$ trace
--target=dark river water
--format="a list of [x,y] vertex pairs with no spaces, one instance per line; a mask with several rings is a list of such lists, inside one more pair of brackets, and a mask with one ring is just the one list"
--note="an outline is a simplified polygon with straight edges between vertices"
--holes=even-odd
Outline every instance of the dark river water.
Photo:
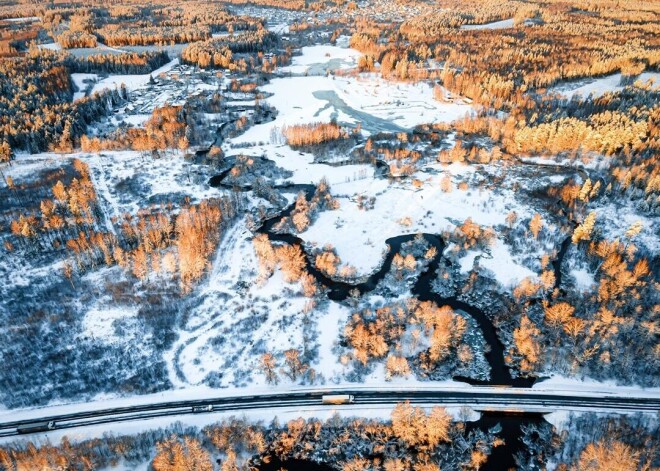
[[[503,385],[521,387],[530,387],[535,379],[525,378],[513,378],[508,367],[504,361],[504,347],[497,336],[496,330],[487,315],[480,309],[453,297],[445,298],[432,290],[432,284],[441,261],[445,243],[438,235],[423,233],[422,235],[429,244],[437,249],[436,254],[426,269],[420,276],[412,288],[412,294],[422,301],[432,301],[439,305],[448,305],[469,315],[477,322],[490,349],[486,356],[491,369],[491,380],[481,381],[465,378],[455,378],[465,382],[476,385]],[[337,301],[345,300],[355,288],[362,294],[374,290],[378,284],[390,270],[393,257],[400,251],[402,244],[415,240],[416,234],[409,234],[386,239],[389,250],[379,270],[371,274],[365,282],[355,284],[333,280],[318,269],[310,259],[306,256],[306,268],[319,284],[326,288],[330,299]],[[266,220],[257,231],[267,235],[271,241],[283,242],[292,245],[297,244],[304,248],[304,241],[293,234],[282,234],[273,232],[273,228],[281,219],[290,215],[294,205],[292,204],[278,215]],[[294,191],[304,191],[310,200],[315,190],[314,185],[294,185],[288,188]]]
[[336,471],[335,469],[326,464],[309,461],[305,460],[293,459],[283,461],[275,457],[271,457],[270,462],[263,464],[257,468],[261,471],[281,471],[282,469],[290,471]]
[[[515,455],[519,452],[525,452],[525,446],[521,440],[522,434],[521,426],[534,423],[539,424],[544,421],[542,414],[509,414],[494,412],[485,412],[477,422],[467,422],[465,433],[478,429],[486,431],[499,425],[502,429],[497,435],[506,443],[493,449],[486,463],[481,467],[479,471],[506,471],[510,469],[516,469]],[[284,461],[272,456],[269,462],[262,464],[257,468],[261,471],[279,471],[283,469],[290,471],[335,471],[332,467],[324,463],[317,463],[305,460],[293,459]]]
[[[448,305],[469,315],[476,321],[490,350],[486,355],[491,371],[489,381],[480,381],[468,378],[453,378],[474,385],[497,385],[517,387],[532,387],[535,378],[514,378],[504,360],[504,348],[489,317],[480,309],[454,297],[443,297],[431,289],[443,254],[444,242],[439,235],[425,233],[421,234],[427,242],[437,249],[437,254],[420,276],[412,288],[412,294],[422,301],[433,301],[439,306]],[[499,424],[502,428],[499,436],[505,440],[505,445],[496,448],[480,471],[505,471],[515,467],[514,455],[523,448],[520,426],[524,424],[539,423],[544,420],[541,414],[511,414],[495,412],[482,413],[480,420],[467,424],[467,430],[479,428],[485,431]],[[414,239],[417,234],[409,234],[386,239],[389,250],[379,270],[369,276],[366,281],[354,284],[333,280],[317,269],[314,263],[306,256],[306,270],[326,289],[329,298],[336,301],[344,300],[349,297],[351,291],[357,289],[362,294],[372,291],[390,270],[394,255],[400,251],[401,245]],[[281,242],[293,245],[297,244],[304,248],[304,241],[293,234],[273,232],[273,228],[285,217],[289,216],[294,207],[293,203],[277,215],[265,220],[257,232],[266,234],[272,242]],[[314,463],[302,460],[288,460],[283,462],[273,457],[270,462],[259,467],[261,471],[278,471],[283,468],[291,471],[314,470],[326,471],[332,469],[327,465]],[[303,191],[310,200],[315,190],[315,185],[299,184],[280,187],[283,191],[298,192]],[[561,279],[561,259],[570,244],[570,239],[566,239],[562,244],[558,258],[553,264],[558,286]],[[222,182],[228,170],[210,180],[214,186],[223,186]]]

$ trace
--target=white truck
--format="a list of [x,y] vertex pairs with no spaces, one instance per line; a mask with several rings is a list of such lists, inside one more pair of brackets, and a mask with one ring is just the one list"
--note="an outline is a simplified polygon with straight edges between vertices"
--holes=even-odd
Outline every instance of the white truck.
[[337,405],[354,403],[354,395],[342,395],[339,394],[335,395],[322,395],[322,404],[331,405]]

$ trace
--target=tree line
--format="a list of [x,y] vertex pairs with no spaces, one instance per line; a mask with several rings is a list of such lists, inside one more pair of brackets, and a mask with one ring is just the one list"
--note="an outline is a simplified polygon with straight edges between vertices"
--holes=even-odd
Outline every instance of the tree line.
[[128,99],[124,88],[96,93],[72,103],[73,87],[66,63],[59,54],[31,49],[29,53],[23,57],[0,60],[0,138],[0,142],[6,142],[13,150],[22,149],[34,153],[55,147],[70,148],[75,140],[86,131],[87,125],[106,114],[110,108]]
[[287,144],[294,148],[298,148],[326,143],[337,140],[346,139],[349,135],[348,131],[334,122],[329,123],[312,123],[296,125],[286,125],[280,130],[286,140]]
[[[234,54],[260,53],[269,50],[277,43],[277,36],[264,29],[254,30],[193,43],[186,47],[182,52],[181,57],[184,62],[197,65],[203,68],[217,68],[246,70],[235,62],[239,60],[232,61]],[[264,63],[263,55],[257,55],[258,63]]]
[[220,238],[222,227],[235,216],[235,206],[230,198],[209,199],[195,205],[186,205],[176,212],[171,208],[152,208],[145,210],[136,217],[126,214],[121,222],[121,231],[117,233],[92,231],[79,233],[78,237],[69,239],[66,244],[71,256],[71,262],[65,265],[64,276],[70,279],[74,276],[96,266],[103,265],[111,266],[118,265],[140,282],[147,283],[151,281],[176,279],[182,292],[189,293],[197,281],[204,276],[209,266],[209,259],[215,251]]
[[[205,427],[201,430],[178,424],[167,428],[120,436],[108,434],[101,438],[72,441],[65,438],[58,444],[11,444],[0,448],[0,467],[4,470],[60,468],[86,470],[100,469],[121,461],[136,465],[148,462],[154,471],[177,471],[185,469],[200,471],[219,469],[224,471],[253,469],[275,458],[283,461],[294,459],[327,464],[336,470],[355,471],[371,469],[401,470],[412,469],[423,471],[435,469],[454,469],[477,470],[485,462],[493,447],[502,443],[494,431],[468,430],[463,422],[454,421],[444,408],[434,407],[429,411],[403,403],[395,407],[389,419],[342,418],[336,415],[326,420],[297,418],[281,425],[276,419],[267,424],[233,417]],[[214,465],[215,460],[219,460],[220,468]]]
[[146,51],[139,53],[131,52],[119,54],[93,54],[80,57],[68,56],[65,61],[70,72],[75,73],[129,74],[147,74],[169,62],[169,57],[167,53],[163,51]]

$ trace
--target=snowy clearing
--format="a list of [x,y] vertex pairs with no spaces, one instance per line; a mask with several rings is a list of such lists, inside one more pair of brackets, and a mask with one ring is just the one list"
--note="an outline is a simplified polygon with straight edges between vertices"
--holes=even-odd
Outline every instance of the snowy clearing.
[[[599,97],[609,92],[615,92],[623,90],[624,86],[621,83],[622,73],[615,74],[593,79],[578,82],[562,84],[550,89],[550,93],[559,93],[564,97],[570,99],[578,95],[585,98],[591,95],[595,97]],[[635,83],[638,82],[645,83],[651,80],[656,88],[660,86],[660,72],[644,72],[635,79]]]
[[340,47],[329,45],[318,45],[302,47],[302,55],[292,57],[292,65],[283,67],[279,69],[280,72],[296,74],[324,74],[328,70],[350,69],[356,67],[358,58],[363,54],[353,49]]
[[140,332],[134,331],[126,337],[126,330],[123,330],[124,336],[119,336],[115,327],[115,322],[130,320],[138,313],[136,309],[119,308],[99,309],[94,308],[86,313],[83,322],[84,335],[91,338],[98,339],[104,343],[111,343],[119,341],[128,341],[135,340]]
[[149,74],[139,75],[113,75],[101,80],[93,86],[92,93],[108,89],[118,88],[122,84],[124,84],[128,90],[134,90],[147,84],[152,76],[155,77],[170,70],[179,63],[179,59],[174,59],[160,68],[155,70]]
[[373,74],[361,74],[355,77],[345,76],[318,76],[275,78],[268,84],[261,88],[264,92],[274,94],[264,101],[278,109],[278,115],[275,121],[254,126],[241,136],[233,140],[234,143],[271,142],[271,131],[282,126],[315,122],[327,122],[334,118],[341,124],[354,126],[360,123],[363,129],[371,133],[382,131],[396,132],[406,130],[420,124],[429,123],[450,122],[461,118],[474,111],[471,106],[458,101],[451,103],[442,103],[434,100],[432,87],[425,83],[389,82]]
[[[516,202],[511,193],[486,190],[453,191],[446,193],[442,191],[440,182],[444,174],[430,176],[420,172],[419,177],[424,182],[420,188],[415,188],[407,182],[389,184],[386,180],[379,179],[361,182],[358,187],[352,186],[348,191],[340,186],[331,186],[332,193],[340,202],[339,210],[322,212],[316,221],[301,236],[309,245],[321,247],[329,244],[335,247],[342,261],[355,267],[359,276],[371,273],[380,265],[386,248],[385,239],[400,235],[424,232],[437,234],[444,230],[451,230],[470,216],[474,222],[486,226],[504,225],[507,214],[513,210],[524,216],[526,208]],[[374,209],[368,211],[360,210],[351,190],[364,196],[376,198]],[[474,171],[474,167],[462,166],[450,166],[445,170],[457,181]],[[511,257],[506,257],[506,248],[498,243],[493,249],[493,269]],[[514,271],[509,270],[506,276],[530,276],[526,270]],[[504,286],[509,286],[511,278],[501,280]]]
[[514,19],[512,18],[483,24],[463,25],[459,29],[466,30],[477,30],[488,29],[493,30],[511,28],[514,26]]
[[60,44],[55,42],[51,43],[42,44],[38,45],[38,48],[43,49],[55,51],[59,51],[63,49],[62,48]]

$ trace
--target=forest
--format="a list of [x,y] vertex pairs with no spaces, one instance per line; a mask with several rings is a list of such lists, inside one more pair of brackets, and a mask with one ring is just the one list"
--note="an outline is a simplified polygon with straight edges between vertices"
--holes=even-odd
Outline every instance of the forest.
[[[186,47],[182,52],[181,58],[184,62],[197,65],[203,68],[214,67],[214,68],[236,70],[245,70],[245,66],[238,63],[238,58],[234,62],[232,59],[234,54],[263,52],[270,49],[276,44],[277,38],[273,35],[264,29],[259,29],[255,31],[243,32],[229,36],[211,39],[206,41],[196,42]],[[258,58],[263,62],[263,56]]]
[[[447,469],[479,470],[494,448],[504,445],[496,430],[481,431],[467,422],[458,421],[438,406],[427,412],[402,402],[394,408],[387,419],[346,418],[336,415],[326,420],[299,418],[282,424],[275,418],[269,423],[235,417],[231,417],[198,430],[178,423],[165,429],[148,430],[134,435],[108,435],[99,439],[76,441],[63,440],[58,444],[0,446],[0,469],[11,471],[26,469],[47,469],[56,465],[64,469],[93,470],[120,463],[135,466],[149,461],[152,470],[173,471],[184,469],[207,470],[219,469],[223,471],[258,469],[275,460],[283,464],[293,459],[311,464],[327,462],[332,470],[353,471],[380,469],[388,471],[412,469],[418,470]],[[535,469],[542,464],[535,460],[546,454],[557,463],[556,469],[563,471],[606,470],[617,471],[651,469],[657,465],[658,431],[642,416],[627,417],[587,415],[571,416],[564,429],[529,426],[523,435],[532,452],[518,456],[519,469]],[[590,429],[599,431],[586,440],[580,433]]]
[[[658,217],[660,212],[660,6],[654,2],[605,0],[453,0],[423,1],[267,0],[110,2],[42,2],[0,1],[0,277],[0,416],[21,417],[25,409],[80,402],[99,409],[105,400],[131,402],[149,393],[167,400],[191,394],[249,396],[257,392],[344,388],[410,390],[441,388],[496,395],[501,387],[548,395],[654,398],[660,385]],[[283,421],[208,415],[143,425],[135,433],[55,431],[51,442],[39,436],[0,440],[0,470],[42,469],[269,470],[296,460],[341,470],[493,470],[506,449],[512,466],[523,471],[650,470],[658,468],[658,417],[629,410],[612,415],[588,405],[533,409],[513,401],[499,412],[391,403],[386,412],[361,407],[359,400],[334,415],[284,411]]]
[[0,98],[0,141],[7,144],[14,151],[20,149],[34,153],[50,149],[72,150],[75,140],[87,131],[87,126],[106,114],[112,106],[126,100],[127,94],[121,89],[104,92],[72,102],[73,88],[69,70],[63,60],[56,54],[45,54],[32,50],[26,56],[4,60],[0,64],[0,73],[2,77],[2,94]]

